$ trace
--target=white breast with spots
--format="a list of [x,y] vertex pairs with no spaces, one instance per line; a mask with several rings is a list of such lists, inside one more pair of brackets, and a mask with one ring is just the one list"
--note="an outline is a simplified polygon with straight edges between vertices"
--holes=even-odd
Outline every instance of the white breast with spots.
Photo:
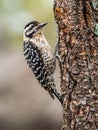
[[44,36],[42,37],[41,37],[37,39],[34,39],[36,38],[32,39],[32,42],[37,44],[36,45],[39,49],[42,55],[43,60],[45,65],[46,65],[47,69],[49,69],[50,73],[53,73],[54,71],[54,55],[52,51],[52,49],[48,43]]

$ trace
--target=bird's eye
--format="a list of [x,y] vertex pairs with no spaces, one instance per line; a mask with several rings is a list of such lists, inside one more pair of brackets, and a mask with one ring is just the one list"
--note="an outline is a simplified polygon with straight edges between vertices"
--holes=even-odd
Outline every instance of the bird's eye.
[[34,27],[32,25],[29,29],[29,30],[33,30]]
[[34,26],[35,25],[30,26],[33,28]]
[[32,30],[34,27],[35,26],[31,25],[29,30]]

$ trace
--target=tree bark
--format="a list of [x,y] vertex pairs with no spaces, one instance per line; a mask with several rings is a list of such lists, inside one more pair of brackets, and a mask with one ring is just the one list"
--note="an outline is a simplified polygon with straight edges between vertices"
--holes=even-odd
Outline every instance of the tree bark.
[[63,115],[64,123],[62,129],[63,130],[98,130],[98,1],[96,0],[54,0],[54,12],[55,20],[58,26],[58,53],[61,59],[60,63],[61,75],[61,90],[62,96],[64,100],[63,103]]

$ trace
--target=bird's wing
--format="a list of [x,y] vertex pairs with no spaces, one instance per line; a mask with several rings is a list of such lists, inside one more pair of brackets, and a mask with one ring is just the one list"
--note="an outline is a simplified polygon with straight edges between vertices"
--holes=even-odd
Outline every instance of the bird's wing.
[[54,97],[53,92],[51,91],[53,91],[51,86],[54,86],[53,79],[53,77],[49,75],[50,70],[48,69],[47,68],[47,67],[44,63],[44,59],[43,59],[41,50],[33,43],[32,42],[28,42],[28,46],[30,46],[26,48],[29,48],[27,60],[27,62],[34,73],[39,82],[42,86],[43,88],[47,90],[50,94],[53,99]]

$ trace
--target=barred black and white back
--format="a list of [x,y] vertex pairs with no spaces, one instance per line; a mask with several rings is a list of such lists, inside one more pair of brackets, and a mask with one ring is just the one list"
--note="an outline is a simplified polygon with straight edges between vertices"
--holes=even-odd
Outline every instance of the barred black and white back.
[[54,84],[54,80],[53,76],[55,68],[54,57],[54,55],[51,48],[45,38],[42,31],[42,27],[46,25],[45,23],[43,24],[38,23],[40,22],[34,21],[32,22],[31,22],[27,25],[26,26],[24,32],[24,42],[23,47],[24,45],[23,49],[25,58],[27,62],[27,63],[34,73],[39,82],[44,89],[48,91],[52,98],[54,99],[54,95],[59,99],[62,104],[62,100],[60,95],[57,91],[56,89],[56,85]]

